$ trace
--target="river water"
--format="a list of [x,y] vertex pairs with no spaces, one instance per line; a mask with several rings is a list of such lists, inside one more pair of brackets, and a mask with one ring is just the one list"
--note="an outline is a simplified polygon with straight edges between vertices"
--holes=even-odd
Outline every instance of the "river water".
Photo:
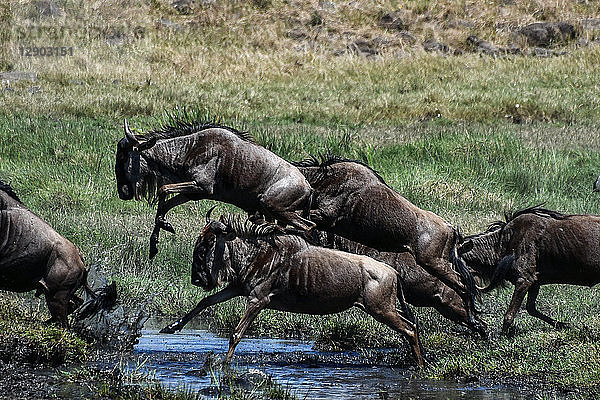
[[[462,385],[454,382],[413,379],[410,371],[399,367],[391,367],[375,360],[385,360],[386,350],[361,354],[356,352],[321,352],[313,349],[313,344],[308,341],[265,338],[244,338],[236,348],[233,365],[241,370],[257,369],[271,375],[273,379],[301,399],[354,399],[358,398],[375,399],[469,399],[480,400],[503,399],[526,399],[532,396],[521,393],[515,388],[503,386],[492,386]],[[179,387],[195,391],[210,388],[210,373],[206,376],[201,368],[208,354],[222,355],[228,350],[228,340],[203,330],[189,330],[173,335],[161,334],[154,330],[145,330],[134,350],[142,361],[140,370],[151,374],[162,383],[171,388]]]

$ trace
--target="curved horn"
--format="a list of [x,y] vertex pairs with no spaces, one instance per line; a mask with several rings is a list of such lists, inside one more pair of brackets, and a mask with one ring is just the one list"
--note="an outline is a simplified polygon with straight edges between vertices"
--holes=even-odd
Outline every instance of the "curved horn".
[[125,135],[128,140],[133,146],[137,146],[139,145],[139,141],[131,131],[129,127],[126,119],[124,119],[124,127]]
[[209,224],[210,222],[210,216],[212,212],[216,207],[218,205],[214,205],[216,206],[211,207],[208,211],[205,218],[206,220],[206,224]]

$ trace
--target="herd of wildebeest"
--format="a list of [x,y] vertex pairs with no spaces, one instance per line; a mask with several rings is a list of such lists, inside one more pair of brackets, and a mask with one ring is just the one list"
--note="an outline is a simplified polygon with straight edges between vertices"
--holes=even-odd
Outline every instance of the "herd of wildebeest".
[[[356,306],[408,339],[418,366],[424,365],[417,323],[408,305],[435,308],[445,317],[487,338],[487,329],[476,306],[482,292],[487,292],[508,280],[515,288],[501,330],[507,334],[526,295],[526,311],[559,329],[566,325],[538,311],[535,303],[541,285],[557,283],[593,286],[600,281],[600,215],[566,215],[536,206],[518,211],[480,233],[466,237],[436,214],[420,209],[391,188],[377,172],[362,162],[327,154],[291,163],[254,142],[248,134],[216,123],[179,120],[143,135],[133,133],[124,121],[125,137],[118,142],[115,169],[118,194],[122,200],[143,199],[158,206],[150,242],[150,259],[157,255],[160,229],[175,232],[164,216],[170,209],[192,200],[211,199],[235,205],[249,214],[245,219],[230,214],[211,220],[211,208],[194,249],[190,282],[208,291],[224,285],[223,289],[202,299],[188,314],[161,330],[168,334],[182,329],[193,317],[208,307],[242,295],[248,298],[246,309],[230,340],[226,361],[230,361],[237,344],[260,311],[264,308],[317,315],[337,313]],[[113,304],[114,291],[102,288],[94,292],[87,283],[87,270],[78,249],[22,204],[10,186],[0,181],[0,289],[21,292],[33,290],[45,296],[52,321],[68,328],[68,315],[77,309],[78,318]],[[89,301],[84,302],[76,293],[83,285]],[[475,276],[488,285],[484,288],[477,286]],[[593,187],[600,190],[600,176]]]

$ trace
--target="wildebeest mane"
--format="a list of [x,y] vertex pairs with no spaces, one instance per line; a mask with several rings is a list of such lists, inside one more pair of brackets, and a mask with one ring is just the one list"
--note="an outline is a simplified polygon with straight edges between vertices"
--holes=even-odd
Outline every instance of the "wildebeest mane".
[[168,139],[186,136],[209,129],[216,128],[224,129],[236,135],[242,139],[249,142],[254,142],[252,136],[247,132],[238,130],[232,127],[224,125],[215,120],[211,121],[204,121],[192,119],[188,119],[184,117],[172,117],[170,122],[164,124],[158,129],[148,132],[143,138],[149,140],[156,138],[157,139]]
[[538,205],[523,209],[515,212],[511,214],[505,213],[505,217],[506,223],[510,222],[512,220],[521,215],[529,214],[533,214],[537,216],[556,219],[561,220],[567,218],[568,216],[559,212],[539,207],[543,204],[538,204]]
[[21,202],[21,201],[14,191],[12,187],[8,184],[0,180],[0,190],[4,191],[5,193],[15,200],[19,202]]
[[230,214],[226,217],[222,218],[223,223],[233,230],[238,237],[250,238],[257,237],[267,237],[281,231],[277,225],[273,223],[266,223],[256,224],[247,219],[242,221],[241,217]]
[[355,163],[365,167],[377,177],[380,182],[387,185],[386,183],[379,173],[367,164],[359,160],[342,157],[334,154],[329,151],[328,152],[319,154],[319,156],[311,155],[307,158],[298,162],[293,161],[290,163],[297,167],[318,167],[320,172],[325,173],[330,166],[340,163],[345,162]]
[[540,207],[542,204],[541,204],[519,210],[512,213],[506,212],[504,213],[505,221],[496,221],[491,223],[484,232],[466,236],[464,239],[474,239],[499,230],[503,230],[506,225],[511,221],[521,215],[531,214],[542,217],[557,219],[559,220],[567,218],[569,216],[558,212]]

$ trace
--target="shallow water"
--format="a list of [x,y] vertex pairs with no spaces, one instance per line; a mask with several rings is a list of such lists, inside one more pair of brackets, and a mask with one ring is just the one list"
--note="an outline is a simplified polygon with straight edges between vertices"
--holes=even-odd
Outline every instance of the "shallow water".
[[[312,343],[307,341],[264,338],[244,338],[236,349],[233,364],[242,370],[255,368],[265,372],[301,399],[353,399],[357,398],[420,399],[474,399],[478,400],[505,399],[525,399],[531,396],[520,392],[515,388],[503,386],[482,387],[476,385],[465,385],[444,381],[414,380],[406,369],[377,364],[375,360],[385,358],[385,351],[365,355],[354,352],[320,352],[313,349]],[[199,373],[209,352],[222,356],[228,349],[228,340],[203,330],[190,330],[172,335],[164,335],[152,330],[145,330],[134,350],[145,362],[141,369],[153,372],[155,378],[170,387],[183,387],[194,390],[205,389],[211,385],[210,377]]]

